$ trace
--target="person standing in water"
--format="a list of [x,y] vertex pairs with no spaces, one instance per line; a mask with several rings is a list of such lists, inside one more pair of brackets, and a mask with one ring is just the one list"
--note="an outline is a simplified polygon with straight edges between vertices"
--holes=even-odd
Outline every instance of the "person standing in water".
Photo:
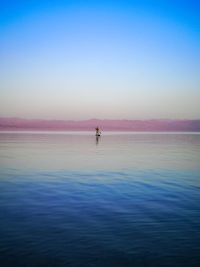
[[98,127],[95,128],[96,132],[96,135],[100,135],[100,132]]
[[96,129],[95,128],[97,135],[99,132],[99,128],[97,126]]

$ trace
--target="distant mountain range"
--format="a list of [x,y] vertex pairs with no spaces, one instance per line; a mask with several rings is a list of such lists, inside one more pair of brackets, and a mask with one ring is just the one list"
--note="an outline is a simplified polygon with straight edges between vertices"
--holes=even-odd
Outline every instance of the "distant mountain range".
[[44,130],[75,131],[94,131],[94,128],[98,126],[102,131],[200,131],[200,120],[181,120],[163,119],[141,120],[107,120],[93,119],[80,121],[64,120],[49,120],[33,119],[11,118],[0,118],[0,130]]

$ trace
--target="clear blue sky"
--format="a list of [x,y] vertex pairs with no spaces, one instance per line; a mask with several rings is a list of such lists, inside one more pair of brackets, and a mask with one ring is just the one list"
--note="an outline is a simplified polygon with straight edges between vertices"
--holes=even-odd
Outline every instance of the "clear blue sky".
[[0,0],[0,117],[9,117],[37,118],[52,119],[87,119],[91,118],[112,119],[142,119],[161,118],[184,119],[200,119],[200,110],[199,106],[200,92],[200,1],[172,0],[162,0],[102,1],[51,0],[47,1],[12,1]]

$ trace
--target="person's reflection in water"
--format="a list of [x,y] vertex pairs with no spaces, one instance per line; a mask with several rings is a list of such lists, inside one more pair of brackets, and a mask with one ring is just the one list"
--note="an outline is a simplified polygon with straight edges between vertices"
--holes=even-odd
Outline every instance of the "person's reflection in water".
[[96,136],[96,145],[98,145],[100,136]]

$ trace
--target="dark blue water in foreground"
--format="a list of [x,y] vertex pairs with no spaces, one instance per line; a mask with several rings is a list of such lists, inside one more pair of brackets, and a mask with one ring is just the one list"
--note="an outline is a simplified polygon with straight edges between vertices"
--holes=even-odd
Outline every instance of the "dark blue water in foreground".
[[200,261],[200,181],[199,160],[200,134],[105,134],[98,140],[90,133],[0,133],[0,266],[198,266]]

